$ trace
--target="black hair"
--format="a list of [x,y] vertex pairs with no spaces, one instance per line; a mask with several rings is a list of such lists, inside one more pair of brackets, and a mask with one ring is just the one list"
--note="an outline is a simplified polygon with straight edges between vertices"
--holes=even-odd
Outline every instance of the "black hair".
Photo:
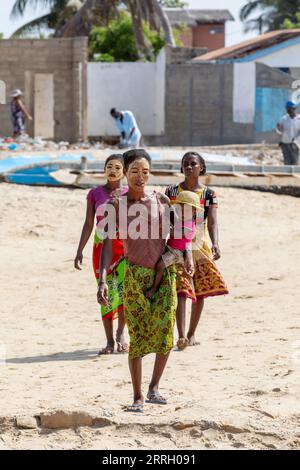
[[143,149],[134,149],[126,151],[123,155],[124,165],[124,169],[127,170],[130,164],[137,160],[142,159],[144,159],[143,158],[147,160],[150,166],[151,166],[151,158],[149,154]]
[[108,163],[112,160],[118,160],[122,165],[124,168],[124,164],[123,155],[121,154],[114,154],[110,155],[105,161],[104,168],[105,169]]
[[194,151],[190,151],[186,153],[185,153],[181,161],[181,173],[183,173],[183,163],[185,158],[189,156],[193,156],[197,157],[198,160],[203,169],[202,170],[200,173],[200,175],[205,175],[206,173],[206,163],[203,157],[198,153]]
[[114,115],[117,111],[117,109],[115,108],[111,108],[110,113],[112,115]]

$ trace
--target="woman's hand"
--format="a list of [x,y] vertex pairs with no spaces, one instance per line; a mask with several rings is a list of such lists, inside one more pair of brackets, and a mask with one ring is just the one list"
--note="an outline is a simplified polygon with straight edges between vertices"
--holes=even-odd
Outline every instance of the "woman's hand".
[[83,257],[83,256],[82,252],[77,252],[77,254],[74,261],[74,265],[75,269],[80,270],[82,270],[80,266],[78,265],[82,265]]
[[107,307],[109,306],[108,291],[108,287],[107,283],[102,281],[102,282],[99,283],[97,295],[97,299],[98,303]]
[[219,259],[220,259],[221,255],[220,249],[218,245],[213,245],[212,248],[213,260],[215,261]]

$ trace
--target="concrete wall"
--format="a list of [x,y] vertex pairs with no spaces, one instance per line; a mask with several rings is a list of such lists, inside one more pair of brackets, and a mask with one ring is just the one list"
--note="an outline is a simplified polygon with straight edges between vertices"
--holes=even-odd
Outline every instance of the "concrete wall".
[[293,90],[292,86],[295,80],[295,77],[275,69],[269,67],[264,64],[256,63],[256,99],[255,110],[256,108],[254,127],[255,125],[255,141],[260,142],[263,140],[273,143],[278,141],[279,139],[278,135],[274,132],[276,125],[285,112],[285,105],[287,100],[292,97]]
[[[278,135],[271,128],[278,117],[278,113],[284,114],[285,98],[291,90],[294,78],[289,75],[261,64],[254,65],[255,78],[252,82],[254,88],[249,101],[251,119],[245,120],[247,122],[235,122],[234,103],[235,77],[233,64],[193,63],[184,64],[168,64],[167,69],[166,92],[166,132],[164,138],[160,143],[179,146],[202,145],[240,144],[263,141],[278,142]],[[241,88],[244,92],[244,101],[247,102],[248,96],[244,83],[241,83]],[[262,128],[258,124],[259,120],[257,114],[264,112]],[[258,102],[257,97],[263,88],[264,99]],[[275,98],[276,108],[274,108],[274,96]],[[256,109],[259,103],[261,109]],[[241,107],[243,98],[241,94]],[[269,115],[273,119],[268,119]],[[275,88],[277,92],[272,91]]]
[[110,109],[114,107],[120,110],[129,110],[133,112],[143,135],[163,135],[165,128],[165,81],[166,59],[165,51],[162,49],[155,63],[88,63],[88,136],[95,136],[118,135],[114,122],[110,115]]
[[[32,114],[34,113],[35,103],[35,75],[40,74],[53,74],[53,80],[54,108],[53,112],[54,120],[54,136],[56,140],[63,140],[74,141],[85,138],[87,134],[87,86],[86,82],[87,66],[87,38],[82,38],[69,39],[23,40],[12,39],[0,41],[0,80],[5,81],[7,94],[6,98],[7,104],[1,108],[0,123],[0,135],[11,135],[12,131],[10,119],[10,111],[9,106],[10,100],[9,95],[12,89],[19,88],[24,92],[24,101]],[[34,124],[27,126],[28,131],[33,134]]]

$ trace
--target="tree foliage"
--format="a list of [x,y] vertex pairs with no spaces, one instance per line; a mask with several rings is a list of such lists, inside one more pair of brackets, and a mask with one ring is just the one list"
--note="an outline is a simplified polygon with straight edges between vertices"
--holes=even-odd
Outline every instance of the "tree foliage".
[[284,21],[283,26],[284,29],[300,29],[300,12],[296,14],[295,17],[294,21],[290,21],[292,20],[286,18]]
[[290,22],[289,24],[296,22],[297,24],[297,15],[300,10],[300,0],[250,0],[242,8],[240,12],[240,18],[244,23],[245,27],[245,31],[253,30],[257,30],[261,33],[265,31],[270,31],[280,29],[282,28],[286,20]]
[[12,16],[23,15],[25,10],[28,5],[47,5],[51,7],[50,13],[27,24],[15,32],[16,37],[45,26],[55,28],[54,37],[68,37],[89,36],[94,26],[107,26],[111,20],[116,18],[120,13],[120,9],[125,8],[131,16],[135,41],[138,53],[139,60],[152,60],[155,55],[155,48],[148,35],[144,33],[144,23],[147,22],[151,31],[155,31],[159,34],[161,29],[164,34],[164,39],[166,44],[174,46],[176,45],[172,29],[166,13],[163,9],[162,4],[157,0],[15,0]]
[[[139,60],[139,56],[137,46],[135,40],[132,20],[128,14],[122,13],[118,19],[111,21],[107,27],[94,27],[90,35],[89,46],[89,51],[90,59],[102,62],[120,62],[124,61],[129,62],[133,62]],[[160,33],[150,30],[148,23],[143,23],[143,30],[145,35],[151,44],[155,55],[156,56],[164,44],[164,40]]]

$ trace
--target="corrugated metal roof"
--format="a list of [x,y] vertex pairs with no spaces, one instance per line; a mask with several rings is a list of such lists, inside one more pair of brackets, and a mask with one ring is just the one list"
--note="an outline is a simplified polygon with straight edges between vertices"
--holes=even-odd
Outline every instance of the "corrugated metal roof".
[[283,43],[283,42],[300,36],[300,29],[295,29],[293,30],[282,30],[274,31],[260,35],[255,38],[236,44],[232,46],[219,49],[205,54],[200,56],[193,59],[194,62],[201,61],[205,61],[221,59],[236,59],[244,57],[248,55],[267,48],[271,47],[277,44]]
[[164,8],[170,21],[172,26],[180,25],[183,23],[189,26],[195,26],[202,23],[221,23],[234,20],[234,19],[229,10],[210,10],[190,9],[168,8]]

